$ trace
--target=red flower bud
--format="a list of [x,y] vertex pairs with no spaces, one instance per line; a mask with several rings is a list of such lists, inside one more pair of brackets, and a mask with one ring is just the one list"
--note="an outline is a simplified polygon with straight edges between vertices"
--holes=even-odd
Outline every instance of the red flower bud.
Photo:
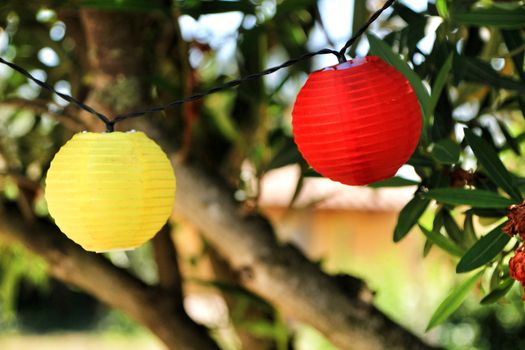
[[[509,264],[509,268],[510,276],[521,283],[521,285],[525,287],[525,247],[522,245],[516,252],[514,256],[510,259]],[[525,293],[522,299],[525,300]]]

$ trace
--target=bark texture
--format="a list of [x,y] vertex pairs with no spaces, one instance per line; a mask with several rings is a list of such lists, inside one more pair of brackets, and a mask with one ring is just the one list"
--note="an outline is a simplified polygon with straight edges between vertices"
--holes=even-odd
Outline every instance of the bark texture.
[[279,246],[270,223],[260,216],[242,217],[231,193],[223,186],[197,169],[186,165],[175,166],[179,190],[176,196],[175,209],[200,229],[203,234],[239,275],[240,280],[244,286],[274,304],[288,316],[312,325],[321,331],[336,345],[342,349],[429,349],[433,348],[391,320],[373,306],[368,300],[368,291],[360,283],[346,283],[323,272],[296,249],[290,246]]
[[20,242],[32,251],[46,260],[49,265],[49,273],[56,278],[84,290],[103,302],[122,311],[148,328],[155,334],[171,349],[183,350],[208,349],[218,349],[213,340],[209,337],[205,328],[192,322],[182,309],[180,301],[161,288],[150,286],[133,276],[126,271],[113,265],[101,255],[86,252],[79,246],[69,240],[53,225],[45,221],[37,220],[31,224],[27,223],[17,210],[7,208],[0,212],[0,237],[4,240],[11,240]]

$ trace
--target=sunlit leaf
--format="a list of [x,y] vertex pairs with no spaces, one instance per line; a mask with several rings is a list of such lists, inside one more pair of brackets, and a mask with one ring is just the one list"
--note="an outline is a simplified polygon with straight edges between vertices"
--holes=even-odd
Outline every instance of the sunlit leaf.
[[419,225],[421,232],[433,243],[445,251],[453,255],[460,257],[464,255],[464,250],[461,248],[451,240],[445,236],[437,232],[433,231],[427,229],[421,225]]
[[484,271],[480,271],[466,280],[461,284],[452,290],[452,291],[446,298],[439,306],[434,313],[431,318],[427,326],[426,331],[428,331],[433,328],[445,321],[455,311],[459,308],[468,295],[471,290],[477,283],[483,274]]
[[449,14],[447,0],[436,0],[436,2],[435,4],[439,14],[442,18],[448,18],[449,16]]
[[434,111],[438,102],[440,96],[446,84],[448,77],[453,65],[453,60],[454,54],[450,54],[440,70],[433,85],[429,105],[429,113],[430,115],[434,114]]

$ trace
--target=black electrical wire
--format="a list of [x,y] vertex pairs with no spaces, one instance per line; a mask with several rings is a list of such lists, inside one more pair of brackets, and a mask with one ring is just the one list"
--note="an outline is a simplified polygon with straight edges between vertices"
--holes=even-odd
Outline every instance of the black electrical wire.
[[199,93],[177,100],[171,102],[167,104],[152,107],[142,110],[119,115],[112,121],[116,123],[125,119],[139,117],[145,114],[165,110],[181,104],[197,100],[214,93],[241,85],[243,83],[248,81],[257,79],[263,76],[271,74],[283,68],[288,67],[302,61],[317,55],[328,54],[335,54],[339,59],[339,52],[331,49],[324,49],[317,51],[304,54],[298,57],[287,61],[278,66],[272,67],[260,72],[247,75],[235,80],[232,80],[203,92]]
[[161,105],[154,106],[128,113],[117,115],[113,120],[88,105],[67,94],[61,93],[48,84],[36,78],[23,68],[0,57],[0,63],[4,64],[20,73],[41,87],[55,94],[68,102],[72,103],[101,120],[106,126],[107,132],[113,132],[115,124],[126,119],[135,118],[151,113],[165,110],[186,103],[201,99],[211,94],[238,86],[245,82],[260,78],[297,63],[318,55],[331,54],[335,55],[340,63],[346,62],[345,54],[348,48],[356,41],[381,14],[385,10],[391,6],[396,0],[387,0],[383,7],[374,13],[369,19],[345,44],[339,51],[326,48],[313,52],[309,52],[278,65],[259,72],[250,74],[214,87],[208,90]]
[[389,0],[385,2],[382,8],[375,12],[363,26],[347,41],[343,47],[339,52],[339,57],[345,57],[346,50],[353,45],[356,40],[363,35],[368,28],[382,13],[386,9],[393,5],[396,0]]
[[38,85],[47,90],[57,95],[63,99],[67,101],[76,105],[82,109],[92,114],[107,125],[112,121],[107,117],[86,104],[69,95],[61,93],[48,84],[38,79],[32,75],[25,69],[13,63],[7,61],[0,57],[0,63],[4,64],[8,66],[14,70],[20,73]]

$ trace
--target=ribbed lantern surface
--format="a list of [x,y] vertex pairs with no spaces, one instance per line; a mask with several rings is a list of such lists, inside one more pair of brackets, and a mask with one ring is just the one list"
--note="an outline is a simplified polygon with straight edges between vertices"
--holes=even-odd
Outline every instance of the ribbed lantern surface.
[[295,141],[302,155],[312,168],[324,176],[348,185],[364,185],[392,177],[396,172],[409,158],[416,148],[420,136],[422,117],[417,98],[407,79],[398,71],[375,56],[368,56],[343,63],[314,72],[310,75],[297,97],[292,114],[293,133]]
[[92,133],[86,132],[77,134],[61,148],[54,158],[47,174],[45,195],[50,213],[61,230],[71,239],[87,250],[100,252],[118,249],[131,249],[139,246],[153,237],[166,222],[172,210],[175,190],[175,178],[170,162],[159,146],[141,132],[132,132]]

